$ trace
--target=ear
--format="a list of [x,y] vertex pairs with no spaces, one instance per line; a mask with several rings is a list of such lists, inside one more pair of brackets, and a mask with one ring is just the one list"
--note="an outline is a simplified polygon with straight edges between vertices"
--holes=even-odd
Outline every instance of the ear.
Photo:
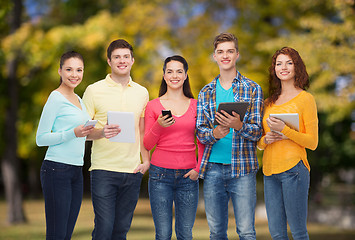
[[62,69],[60,67],[58,70],[58,73],[61,77],[62,71]]
[[111,61],[108,57],[107,59],[107,62],[110,67],[111,67]]
[[134,57],[132,57],[132,65],[133,65],[135,61]]
[[217,62],[216,55],[214,51],[213,55],[213,59]]

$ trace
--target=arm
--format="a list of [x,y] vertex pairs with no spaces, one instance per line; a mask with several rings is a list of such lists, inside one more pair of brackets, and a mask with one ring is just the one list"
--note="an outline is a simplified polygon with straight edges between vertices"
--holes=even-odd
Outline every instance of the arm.
[[102,128],[94,128],[93,130],[87,137],[88,140],[95,140],[103,138],[107,138],[107,139],[111,138],[115,136],[121,132],[119,125],[113,124],[107,125],[107,124]]
[[153,149],[153,148],[157,143],[160,137],[161,132],[163,128],[159,124],[153,113],[152,109],[151,104],[148,103],[145,110],[145,115],[144,119],[145,123],[144,129],[145,127],[144,137],[143,144],[144,142],[144,147],[149,150]]
[[[118,125],[107,125],[107,124],[103,127],[95,127],[92,131],[87,137],[87,140],[95,140],[103,138],[107,138],[107,139],[115,136],[121,132],[121,130]],[[85,105],[87,111],[91,119],[94,119],[95,115],[95,110],[94,95],[92,91],[90,85],[85,91],[82,99]]]
[[263,110],[264,106],[262,89],[258,85],[254,90],[252,96],[252,98],[249,113],[246,117],[247,117],[244,122],[243,125],[239,131],[237,131],[240,135],[249,140],[254,141],[258,141],[262,135],[262,122]]
[[205,93],[201,92],[199,95],[197,105],[197,117],[196,124],[197,136],[199,140],[202,144],[213,144],[218,141],[214,136],[213,133],[214,129],[211,116],[210,115],[210,109],[204,109],[204,106],[209,104],[206,101],[205,97]]
[[138,166],[134,171],[134,173],[140,172],[143,174],[149,169],[150,165],[150,156],[149,152],[144,146],[143,141],[145,129],[145,126],[144,121],[145,123],[144,117],[141,117],[139,122],[140,138],[140,149],[143,163],[139,165]]
[[36,136],[36,142],[38,146],[47,146],[56,145],[72,139],[77,138],[74,131],[74,127],[68,130],[57,132],[52,132],[53,126],[59,110],[60,104],[55,95],[51,94],[48,99],[43,109],[39,123]]
[[315,150],[318,144],[318,123],[317,110],[316,103],[313,97],[311,99],[307,99],[307,105],[304,105],[303,120],[305,129],[304,133],[294,130],[285,125],[285,126],[281,132],[287,137],[291,140],[300,145],[306,148],[313,150]]
[[198,160],[195,168],[191,170],[183,176],[186,177],[184,178],[190,177],[190,179],[195,181],[196,180],[198,179],[199,171],[203,155],[205,147],[198,139],[196,139],[198,150]]

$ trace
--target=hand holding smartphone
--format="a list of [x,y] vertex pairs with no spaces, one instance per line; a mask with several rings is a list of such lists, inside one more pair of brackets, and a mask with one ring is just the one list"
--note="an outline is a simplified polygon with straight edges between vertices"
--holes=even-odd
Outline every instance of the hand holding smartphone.
[[164,116],[168,115],[168,116],[167,120],[168,119],[172,117],[172,114],[170,110],[162,110],[162,115]]
[[99,120],[88,120],[84,125],[83,127],[93,126],[94,127],[98,121]]

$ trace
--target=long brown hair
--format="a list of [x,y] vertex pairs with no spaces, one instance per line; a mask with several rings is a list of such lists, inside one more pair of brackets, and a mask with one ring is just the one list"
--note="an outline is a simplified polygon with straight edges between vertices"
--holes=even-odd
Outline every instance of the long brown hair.
[[277,76],[275,71],[276,61],[277,57],[281,54],[289,56],[293,61],[295,73],[295,77],[294,86],[300,88],[304,90],[308,89],[309,85],[309,77],[304,63],[298,52],[294,49],[289,47],[284,47],[275,52],[272,58],[272,62],[269,68],[269,98],[265,102],[266,105],[269,105],[275,103],[281,93],[282,88],[280,79]]
[[[171,56],[165,59],[163,68],[163,72],[165,75],[165,72],[167,64],[168,63],[172,61],[177,61],[183,64],[183,67],[187,77],[184,82],[183,87],[183,92],[186,97],[190,98],[194,98],[193,94],[192,93],[189,81],[189,77],[187,73],[188,69],[188,64],[186,60],[181,56],[177,55],[173,55],[175,56]],[[159,97],[163,96],[167,91],[167,85],[164,79],[164,75],[162,78],[162,81],[159,90]]]

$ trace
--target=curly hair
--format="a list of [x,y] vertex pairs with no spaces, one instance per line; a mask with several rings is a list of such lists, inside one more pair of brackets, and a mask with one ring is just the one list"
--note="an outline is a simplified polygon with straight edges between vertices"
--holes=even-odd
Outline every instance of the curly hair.
[[298,52],[294,49],[289,47],[284,47],[275,52],[272,58],[272,62],[269,68],[269,98],[265,102],[266,105],[269,105],[275,103],[281,93],[282,88],[280,79],[277,76],[275,71],[276,61],[277,57],[281,54],[289,56],[292,60],[294,65],[295,75],[294,86],[300,88],[304,90],[308,89],[309,85],[309,77],[304,63]]

